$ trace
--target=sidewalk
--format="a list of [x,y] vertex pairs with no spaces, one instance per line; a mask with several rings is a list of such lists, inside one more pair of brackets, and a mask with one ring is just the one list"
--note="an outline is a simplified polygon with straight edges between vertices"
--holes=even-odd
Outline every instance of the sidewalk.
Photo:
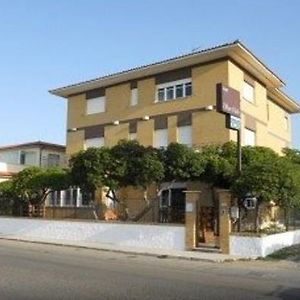
[[189,260],[200,261],[212,262],[216,263],[229,262],[240,260],[245,260],[245,257],[234,256],[225,254],[213,253],[202,252],[196,251],[184,251],[172,250],[156,249],[118,246],[109,244],[87,242],[52,239],[39,239],[26,237],[26,238],[20,236],[12,235],[0,235],[0,239],[32,243],[36,243],[54,245],[80,248],[96,250],[103,251],[108,251],[129,254],[152,256],[160,258],[169,258]]

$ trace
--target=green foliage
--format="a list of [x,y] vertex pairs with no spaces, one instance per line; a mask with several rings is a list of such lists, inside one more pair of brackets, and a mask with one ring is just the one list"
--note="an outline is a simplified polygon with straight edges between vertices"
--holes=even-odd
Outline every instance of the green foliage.
[[164,152],[163,150],[161,156],[164,164],[165,174],[165,180],[168,181],[176,180],[180,181],[193,180],[199,180],[200,176],[201,176],[205,169],[205,161],[200,153],[197,152],[190,148],[185,145],[175,143],[171,143]]
[[292,162],[296,164],[300,165],[300,150],[287,148],[285,148],[283,149],[283,153],[284,153],[286,158],[290,160]]
[[0,213],[3,214],[10,214],[12,209],[13,203],[18,200],[18,196],[15,191],[12,181],[5,181],[0,183]]
[[205,162],[205,170],[201,177],[202,181],[210,183],[214,186],[226,188],[229,188],[237,175],[237,148],[236,144],[232,142],[228,142],[221,146],[219,145],[211,145],[203,147],[201,151],[202,158]]
[[132,141],[122,140],[115,146],[111,150],[112,156],[116,162],[119,162],[122,166],[122,172],[118,178],[119,186],[139,186],[145,188],[150,184],[154,182],[160,181],[163,177],[163,171],[164,173],[163,165],[159,158],[159,153],[152,147],[145,147],[141,145],[136,141]]
[[[135,186],[146,187],[153,182],[161,180],[163,176],[163,166],[159,159],[159,154],[153,147],[145,147],[134,141],[127,141],[123,140],[110,149],[104,147],[100,148],[90,148],[85,151],[82,151],[73,156],[70,161],[71,175],[73,184],[80,187],[84,193],[94,192],[98,186],[107,186],[112,192],[121,187],[130,185]],[[116,199],[114,194],[114,201]]]
[[112,188],[118,188],[118,178],[122,177],[122,174],[124,174],[124,165],[122,162],[115,160],[109,148],[101,147],[103,148],[90,148],[85,151],[81,151],[75,155],[70,159],[70,172],[72,184],[77,186],[81,188],[85,193],[94,192],[96,188],[102,185],[106,185]]
[[278,174],[277,191],[277,195],[276,199],[278,204],[282,207],[286,209],[293,208],[297,207],[300,208],[300,164],[295,164],[293,159],[289,156],[281,157],[278,161]]
[[69,185],[69,179],[68,175],[65,170],[58,168],[54,168],[44,169],[37,167],[29,167],[16,174],[11,181],[15,191],[20,199],[25,202],[28,202],[34,205],[43,203],[49,193],[54,190],[61,190],[66,189]]

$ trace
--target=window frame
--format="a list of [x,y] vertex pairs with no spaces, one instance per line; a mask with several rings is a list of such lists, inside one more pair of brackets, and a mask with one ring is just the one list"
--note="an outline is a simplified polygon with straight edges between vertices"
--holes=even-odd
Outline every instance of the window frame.
[[130,106],[136,106],[138,103],[138,88],[132,88],[131,91],[131,93]]
[[[192,96],[192,78],[185,78],[185,79],[174,81],[156,85],[156,89],[155,102],[158,103],[170,101],[174,100],[187,98]],[[177,97],[177,86],[179,86],[182,85],[182,96]],[[187,95],[186,92],[187,88],[186,87],[187,85],[191,87],[191,94]],[[168,90],[172,89],[173,96],[172,98],[168,98]],[[163,98],[160,97],[160,95],[163,90]]]
[[[91,115],[95,114],[102,113],[106,112],[106,95],[102,96],[86,99],[86,115]],[[98,101],[96,100],[100,101],[101,105],[97,104],[95,104],[95,101]],[[100,108],[102,109],[99,109]]]
[[[192,127],[192,125],[185,125],[183,126],[178,126],[177,129],[177,142],[184,145],[189,146],[187,147],[192,147],[193,145]],[[184,143],[181,141],[180,140],[180,130],[183,130],[185,128],[189,128],[189,133],[190,143]]]
[[[154,130],[153,143],[153,147],[158,149],[162,148],[166,148],[168,145],[168,128],[163,128],[165,129],[158,129]],[[159,138],[158,140],[158,135],[162,133],[163,133],[164,136],[165,134],[166,140],[165,138],[165,142],[162,146],[161,143],[156,143],[161,140]],[[160,138],[162,137],[160,136],[159,136]]]
[[[244,99],[248,102],[254,104],[255,104],[255,88],[254,84],[249,83],[248,81],[244,80],[243,83],[243,91],[242,95],[243,99]],[[252,89],[252,99],[247,98],[247,96],[245,92],[245,88],[248,88],[246,87],[251,87]]]
[[[251,146],[253,147],[257,145],[257,140],[256,142],[257,137],[257,133],[256,130],[251,129],[246,127],[244,127],[244,133],[243,142],[243,146]],[[250,132],[254,134],[254,142],[253,144],[247,143],[246,142],[246,133],[249,132]]]

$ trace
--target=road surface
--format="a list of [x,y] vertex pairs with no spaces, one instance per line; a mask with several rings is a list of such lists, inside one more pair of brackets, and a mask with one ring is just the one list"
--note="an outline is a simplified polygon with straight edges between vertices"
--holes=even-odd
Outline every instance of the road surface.
[[295,262],[274,262],[256,261],[252,262],[214,263],[131,255],[76,248],[37,244],[0,240],[0,299],[106,299],[178,299],[182,300],[197,299],[283,299],[289,300],[300,299],[300,264]]

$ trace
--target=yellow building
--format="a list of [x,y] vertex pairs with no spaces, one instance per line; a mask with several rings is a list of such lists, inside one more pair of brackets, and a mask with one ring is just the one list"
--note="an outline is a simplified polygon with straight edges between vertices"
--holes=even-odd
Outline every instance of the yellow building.
[[242,144],[267,146],[278,152],[284,147],[291,146],[291,127],[290,114],[299,112],[300,106],[280,90],[285,86],[284,82],[239,41],[231,43],[173,58],[156,63],[139,67],[49,91],[53,94],[67,99],[68,103],[67,130],[67,155],[72,154],[82,149],[92,146],[112,146],[121,139],[136,139],[144,145],[164,146],[171,142],[179,142],[191,145],[199,146],[212,143],[223,143],[237,138],[235,132],[225,127],[225,116],[219,113],[214,109],[216,104],[216,84],[221,83],[238,90],[241,96]]
[[[236,132],[225,127],[225,115],[216,111],[216,84],[221,83],[240,92],[241,124],[241,137],[243,145],[257,145],[270,147],[278,152],[291,145],[291,124],[290,115],[300,111],[300,106],[291,98],[281,91],[285,83],[249,50],[239,41],[196,52],[94,79],[49,91],[53,94],[67,99],[68,103],[66,152],[69,156],[80,150],[93,146],[111,146],[115,144],[121,139],[135,139],[145,145],[152,145],[156,147],[166,146],[173,141],[197,147],[209,144],[220,144],[232,140],[236,140]],[[187,186],[178,186],[177,189],[185,189]],[[140,210],[140,206],[136,207],[136,212]]]

